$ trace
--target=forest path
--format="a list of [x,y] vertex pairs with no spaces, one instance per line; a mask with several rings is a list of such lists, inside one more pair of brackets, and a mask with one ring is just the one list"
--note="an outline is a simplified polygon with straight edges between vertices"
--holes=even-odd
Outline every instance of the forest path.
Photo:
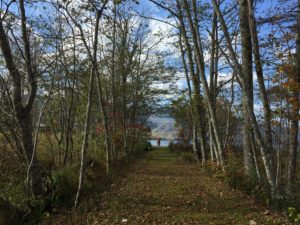
[[205,175],[197,165],[187,164],[180,160],[177,154],[171,152],[165,148],[160,148],[146,153],[144,157],[138,162],[130,173],[116,185],[112,185],[112,187],[108,192],[104,193],[102,199],[99,201],[100,205],[88,218],[95,218],[90,221],[90,224],[132,224],[136,225],[149,224],[228,224],[232,225],[239,224],[250,224],[251,219],[258,224],[285,224],[279,215],[271,213],[266,213],[266,209],[256,204],[254,200],[244,195],[238,191],[233,190],[219,180]]
[[125,172],[125,177],[120,177],[105,191],[94,192],[92,197],[87,197],[78,210],[59,210],[41,223],[43,225],[96,225],[100,224],[107,225],[113,224],[124,225],[187,225],[198,224],[203,225],[207,224],[226,225],[241,225],[284,224],[288,224],[282,216],[269,211],[248,196],[236,190],[234,190],[217,178],[209,176],[202,171],[200,165],[185,163],[179,155],[166,148],[155,148],[153,151],[147,152],[139,159],[137,159],[135,165]]

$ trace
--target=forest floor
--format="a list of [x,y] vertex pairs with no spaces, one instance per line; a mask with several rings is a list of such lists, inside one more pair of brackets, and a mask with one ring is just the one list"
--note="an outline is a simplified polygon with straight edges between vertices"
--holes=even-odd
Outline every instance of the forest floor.
[[72,216],[71,220],[69,216],[63,215],[51,216],[41,224],[89,224],[93,225],[100,224],[132,224],[136,225],[149,224],[226,224],[230,225],[243,224],[288,224],[282,215],[267,210],[267,208],[255,202],[255,200],[240,192],[229,187],[217,178],[207,176],[197,165],[184,163],[177,154],[171,152],[165,148],[159,148],[145,154],[143,158],[134,166],[126,176],[122,178],[116,183],[112,184],[109,190],[93,197],[93,208],[85,210],[84,216],[77,214]]

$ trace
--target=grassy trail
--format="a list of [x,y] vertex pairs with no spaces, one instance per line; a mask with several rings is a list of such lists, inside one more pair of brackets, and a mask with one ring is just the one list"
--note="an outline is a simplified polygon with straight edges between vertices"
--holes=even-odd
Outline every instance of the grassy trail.
[[117,184],[113,184],[109,191],[104,193],[95,201],[100,202],[94,210],[88,214],[85,220],[89,224],[132,224],[136,225],[149,224],[224,224],[232,225],[239,224],[249,224],[252,219],[258,224],[286,224],[280,215],[272,213],[266,213],[266,209],[259,205],[257,205],[253,199],[249,198],[237,191],[233,190],[217,179],[204,175],[200,168],[195,165],[186,164],[181,161],[175,153],[171,153],[168,149],[160,148],[145,154],[144,158],[137,163],[130,173]]

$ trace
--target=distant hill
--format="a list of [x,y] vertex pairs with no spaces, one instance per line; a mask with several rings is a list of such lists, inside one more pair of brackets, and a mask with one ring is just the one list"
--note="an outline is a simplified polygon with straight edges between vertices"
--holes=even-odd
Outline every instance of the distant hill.
[[175,121],[173,118],[166,116],[163,117],[151,116],[148,120],[147,122],[151,129],[152,137],[155,138],[174,139],[176,135],[177,131],[177,130],[175,127]]

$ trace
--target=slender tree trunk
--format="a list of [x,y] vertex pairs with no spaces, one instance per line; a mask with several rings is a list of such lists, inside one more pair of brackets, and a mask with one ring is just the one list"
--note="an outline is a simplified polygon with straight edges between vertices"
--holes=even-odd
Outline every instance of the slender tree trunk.
[[[185,52],[183,48],[182,39],[182,29],[180,29],[179,43],[181,54],[182,61],[186,79],[187,84],[188,88],[189,102],[189,106],[192,117],[192,124],[193,122],[192,130],[193,128],[192,137],[193,150],[194,152],[196,161],[198,162],[200,159],[200,151],[197,140],[197,126],[196,128],[197,121],[194,108],[194,101],[192,95],[192,90],[190,82],[189,71],[188,73],[188,68],[185,57]],[[194,71],[190,71],[191,73]]]
[[99,73],[95,73],[97,74],[97,81],[98,97],[100,105],[102,117],[102,123],[104,127],[105,142],[106,156],[106,174],[109,175],[111,174],[112,149],[111,140],[111,135],[109,129],[109,121],[106,110],[104,104],[103,95],[101,78]]
[[232,111],[232,106],[234,102],[234,87],[235,75],[233,72],[231,83],[231,98],[230,102],[228,106],[227,116],[226,125],[226,129],[224,141],[224,148],[226,148],[228,144],[230,134],[228,133],[230,133],[229,129],[230,131],[231,116],[232,114],[231,109]]
[[[84,184],[84,175],[86,163],[86,154],[88,147],[89,140],[90,124],[92,101],[94,82],[95,76],[97,72],[97,53],[98,43],[99,23],[102,12],[101,10],[98,10],[96,14],[96,21],[94,34],[93,53],[92,57],[91,58],[92,66],[90,76],[89,84],[88,101],[86,107],[86,113],[84,131],[84,136],[81,153],[81,162],[80,169],[79,182],[76,196],[75,201],[75,207],[77,207],[79,203],[83,184]],[[82,36],[82,39],[84,39],[84,36]]]
[[[113,29],[112,48],[112,65],[111,69],[112,77],[111,75],[112,99],[112,135],[113,137],[115,136],[116,129],[117,125],[116,116],[116,103],[117,105],[116,98],[116,91],[115,87],[116,71],[115,59],[116,39],[116,14],[117,16],[116,8],[116,4],[114,4],[113,13],[114,13],[113,22]],[[116,152],[114,140],[112,137],[111,143],[112,147],[111,148],[113,157],[116,157]]]
[[36,196],[42,195],[43,194],[42,181],[41,169],[36,155],[33,150],[34,148],[32,136],[32,129],[31,120],[29,115],[23,115],[23,121],[19,121],[20,125],[21,139],[22,139],[23,147],[24,148],[28,166],[28,173],[30,178],[31,186],[32,193]]
[[251,148],[252,152],[251,153],[253,157],[253,163],[254,161],[256,175],[259,181],[261,181],[261,175],[258,163],[256,147],[255,142],[255,138],[253,133],[251,133]]
[[[196,124],[199,124],[199,129],[200,133],[199,138],[200,138],[201,152],[203,153],[202,158],[202,162],[203,164],[206,160],[206,144],[204,136],[204,120],[202,102],[200,92],[200,84],[198,76],[198,73],[195,72],[193,56],[192,49],[187,36],[185,25],[183,19],[182,9],[180,4],[177,0],[177,4],[179,12],[179,17],[181,32],[186,47],[189,63],[189,68],[193,85],[194,93],[194,97],[192,99],[192,109],[194,112],[194,120]],[[198,152],[198,146],[197,148],[195,144],[194,150],[197,151],[197,154],[200,155],[200,152]],[[198,72],[198,68],[196,67],[196,68]],[[197,132],[193,133],[196,134]],[[197,137],[193,137],[196,138],[197,140]]]
[[[260,149],[261,154],[263,161],[265,170],[267,177],[268,182],[270,186],[272,198],[277,198],[277,190],[273,173],[272,172],[272,166],[266,145],[265,144],[260,131],[253,109],[250,98],[245,98],[245,104],[247,108],[249,119],[257,142]],[[247,86],[241,66],[238,61],[236,54],[233,49],[231,39],[229,34],[228,29],[223,16],[217,3],[216,0],[212,0],[213,6],[215,11],[218,16],[221,25],[226,41],[228,50],[235,69],[239,75],[239,78],[241,82],[243,93],[244,96],[249,96],[249,90],[243,87]]]
[[258,82],[259,86],[259,90],[261,97],[263,105],[264,114],[264,118],[266,130],[266,145],[268,152],[268,154],[271,154],[272,150],[272,138],[271,117],[271,111],[268,97],[264,81],[264,77],[261,58],[260,56],[260,52],[258,36],[257,32],[256,21],[255,16],[253,10],[253,1],[251,0],[247,0],[248,2],[248,6],[249,16],[248,14],[250,33],[251,31],[252,42],[255,66],[257,77]]
[[[197,128],[196,124],[193,124],[192,129],[192,141],[193,149],[195,157],[196,162],[198,162],[202,159],[201,158],[198,142],[197,137],[198,136],[197,133]],[[202,162],[203,164],[203,159]]]
[[281,177],[282,167],[281,163],[282,161],[281,156],[281,152],[280,148],[278,148],[276,154],[276,162],[277,160],[276,167],[276,176],[275,174],[276,178],[275,176],[276,187],[279,188],[281,179],[282,175]]
[[[126,54],[127,44],[126,46],[127,36],[127,31],[129,30],[124,30],[126,31],[120,35],[122,35],[121,50],[121,64],[122,72],[121,70],[122,76],[122,123],[123,143],[123,155],[126,159],[127,156],[128,138],[128,131],[126,127],[127,123],[127,106],[126,108],[127,100],[127,81],[128,69],[125,65]],[[131,64],[131,60],[129,57],[128,61],[129,59],[128,66],[132,65]]]
[[[216,102],[216,95],[215,97],[216,91],[215,78],[217,75],[217,69],[218,69],[216,65],[218,56],[217,55],[217,49],[218,49],[216,45],[218,41],[217,30],[217,17],[215,12],[214,11],[212,25],[211,44],[211,51],[210,55],[211,59],[210,64],[210,80],[209,85],[210,93],[214,101]],[[212,128],[212,124],[209,120],[209,133],[210,151],[211,161],[215,161],[214,154],[214,133]],[[216,154],[217,163],[219,163],[218,155]]]
[[292,97],[294,98],[295,102],[292,106],[291,113],[291,121],[290,136],[289,157],[288,180],[288,190],[289,192],[293,192],[293,186],[295,185],[297,170],[297,151],[298,147],[299,125],[299,107],[300,73],[300,0],[298,0],[298,5],[297,10],[298,8],[297,21],[297,25],[296,48],[296,55],[295,59],[296,71],[293,78],[293,82],[296,84],[296,88],[293,91],[293,95]]
[[[195,100],[195,103],[194,107],[196,107],[197,117],[197,121],[199,125],[199,135],[201,151],[201,155],[202,165],[203,165],[206,163],[207,159],[207,152],[206,143],[205,132],[206,134],[205,127],[205,112],[203,107],[202,106],[203,102],[200,95],[200,90],[195,90],[194,96]],[[195,87],[200,86],[200,84],[196,83],[194,83]],[[197,130],[197,126],[196,124],[196,128]],[[196,138],[197,140],[197,137]]]
[[[183,0],[183,7],[187,16],[187,18],[191,32],[195,50],[196,65],[199,70],[204,92],[204,95],[208,105],[208,109],[211,121],[215,136],[217,146],[216,144],[221,164],[222,165],[224,165],[224,155],[221,137],[219,130],[219,128],[216,114],[215,105],[210,95],[210,93],[207,81],[205,74],[205,69],[203,52],[200,35],[198,28],[199,25],[193,23],[192,16],[190,12],[190,9],[187,0]],[[196,27],[197,29],[195,29],[195,25]]]
[[247,104],[247,98],[249,99],[251,106],[251,110],[253,110],[253,84],[252,61],[252,52],[251,33],[249,32],[248,13],[248,9],[247,0],[239,0],[240,29],[241,34],[242,56],[242,70],[245,82],[246,85],[242,88],[249,90],[247,91],[248,96],[243,96],[243,144],[244,160],[244,164],[245,174],[248,176],[252,176],[254,171],[254,163],[251,148],[251,136],[252,130],[249,119],[248,112],[246,104]]
[[215,161],[214,147],[213,142],[213,134],[214,136],[211,123],[209,121],[209,139],[210,149],[210,153],[211,161]]
[[89,138],[90,119],[91,115],[92,99],[93,88],[94,84],[95,69],[94,65],[91,70],[90,76],[89,87],[88,100],[86,108],[85,124],[84,129],[84,137],[81,152],[81,159],[80,170],[79,181],[75,202],[75,207],[77,207],[80,200],[80,197],[84,180],[84,174],[86,163],[86,153],[88,148]]

